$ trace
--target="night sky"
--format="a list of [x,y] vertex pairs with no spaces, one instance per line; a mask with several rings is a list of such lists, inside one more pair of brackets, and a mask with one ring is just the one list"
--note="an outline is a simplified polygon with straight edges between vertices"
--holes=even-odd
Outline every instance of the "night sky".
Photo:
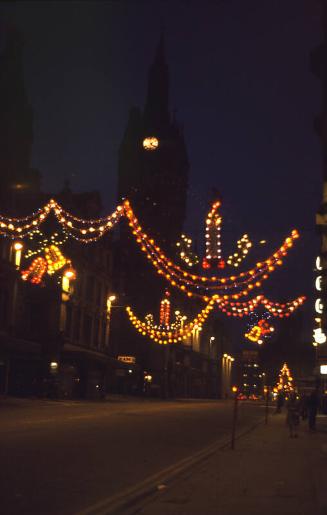
[[266,237],[270,244],[267,254],[295,227],[302,233],[302,240],[293,251],[286,271],[275,276],[279,294],[292,298],[302,293],[309,294],[312,287],[312,266],[319,244],[314,225],[315,214],[321,199],[321,165],[319,141],[313,130],[313,118],[320,110],[320,83],[310,72],[309,53],[320,41],[319,4],[308,0],[219,0],[211,1],[28,2],[2,3],[1,11],[24,33],[26,88],[35,113],[33,165],[42,172],[44,190],[57,192],[68,177],[76,191],[100,189],[107,213],[115,206],[118,149],[131,105],[144,105],[148,71],[163,25],[171,80],[171,107],[177,109],[177,118],[183,124],[191,169],[187,229],[203,243],[200,233],[211,187],[216,187],[222,194],[226,242],[247,232],[257,240]]

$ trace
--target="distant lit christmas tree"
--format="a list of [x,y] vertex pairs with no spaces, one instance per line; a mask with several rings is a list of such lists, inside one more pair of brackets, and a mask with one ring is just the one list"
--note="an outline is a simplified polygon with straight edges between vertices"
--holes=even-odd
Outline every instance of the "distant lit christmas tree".
[[293,384],[293,379],[290,373],[290,371],[286,363],[285,362],[279,374],[279,379],[276,387],[278,392],[282,392],[286,393],[290,392],[294,390]]

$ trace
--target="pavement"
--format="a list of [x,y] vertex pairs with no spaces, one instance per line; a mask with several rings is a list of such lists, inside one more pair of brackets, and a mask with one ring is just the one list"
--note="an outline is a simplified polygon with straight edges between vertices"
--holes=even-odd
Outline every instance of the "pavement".
[[232,451],[228,445],[218,451],[206,461],[190,470],[171,485],[163,483],[157,486],[158,493],[150,499],[141,501],[130,508],[129,514],[148,515],[241,515],[327,515],[327,417],[322,415],[317,417],[317,432],[309,433],[306,421],[301,422],[298,438],[290,438],[285,420],[286,413],[269,415],[267,426],[263,422],[252,431],[236,441],[236,447]]

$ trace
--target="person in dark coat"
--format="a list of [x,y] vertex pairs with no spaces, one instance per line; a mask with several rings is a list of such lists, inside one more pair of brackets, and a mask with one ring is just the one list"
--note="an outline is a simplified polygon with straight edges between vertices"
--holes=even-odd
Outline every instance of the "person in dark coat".
[[297,396],[295,392],[290,392],[286,407],[287,407],[287,416],[286,421],[289,427],[290,435],[291,438],[297,438],[298,434],[297,430],[300,422],[299,411],[300,406],[298,400]]
[[316,418],[319,405],[319,400],[318,391],[316,388],[309,396],[307,401],[308,419],[309,430],[311,431],[315,431],[316,429]]
[[284,397],[282,393],[283,392],[278,392],[276,406],[276,413],[280,413],[282,409],[284,402]]

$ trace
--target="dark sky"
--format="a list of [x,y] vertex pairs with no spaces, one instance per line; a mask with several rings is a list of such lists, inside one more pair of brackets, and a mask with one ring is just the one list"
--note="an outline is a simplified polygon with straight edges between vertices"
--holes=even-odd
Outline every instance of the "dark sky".
[[313,221],[321,198],[321,169],[319,141],[313,130],[313,118],[320,109],[320,84],[310,72],[309,52],[320,40],[319,3],[309,0],[149,1],[123,2],[27,2],[3,3],[1,9],[23,32],[25,39],[26,86],[35,114],[35,137],[32,164],[43,172],[45,189],[56,192],[68,176],[75,190],[101,189],[107,212],[115,206],[118,149],[131,105],[144,105],[148,67],[152,60],[162,24],[165,28],[166,50],[171,79],[171,108],[176,107],[178,120],[183,123],[191,167],[188,229],[199,237],[210,187],[216,186],[223,195],[226,233],[240,237],[246,231],[258,238],[267,237],[269,241],[278,243],[293,228],[298,228],[304,237],[289,262],[286,296],[310,293],[312,282],[312,266],[318,243]]

